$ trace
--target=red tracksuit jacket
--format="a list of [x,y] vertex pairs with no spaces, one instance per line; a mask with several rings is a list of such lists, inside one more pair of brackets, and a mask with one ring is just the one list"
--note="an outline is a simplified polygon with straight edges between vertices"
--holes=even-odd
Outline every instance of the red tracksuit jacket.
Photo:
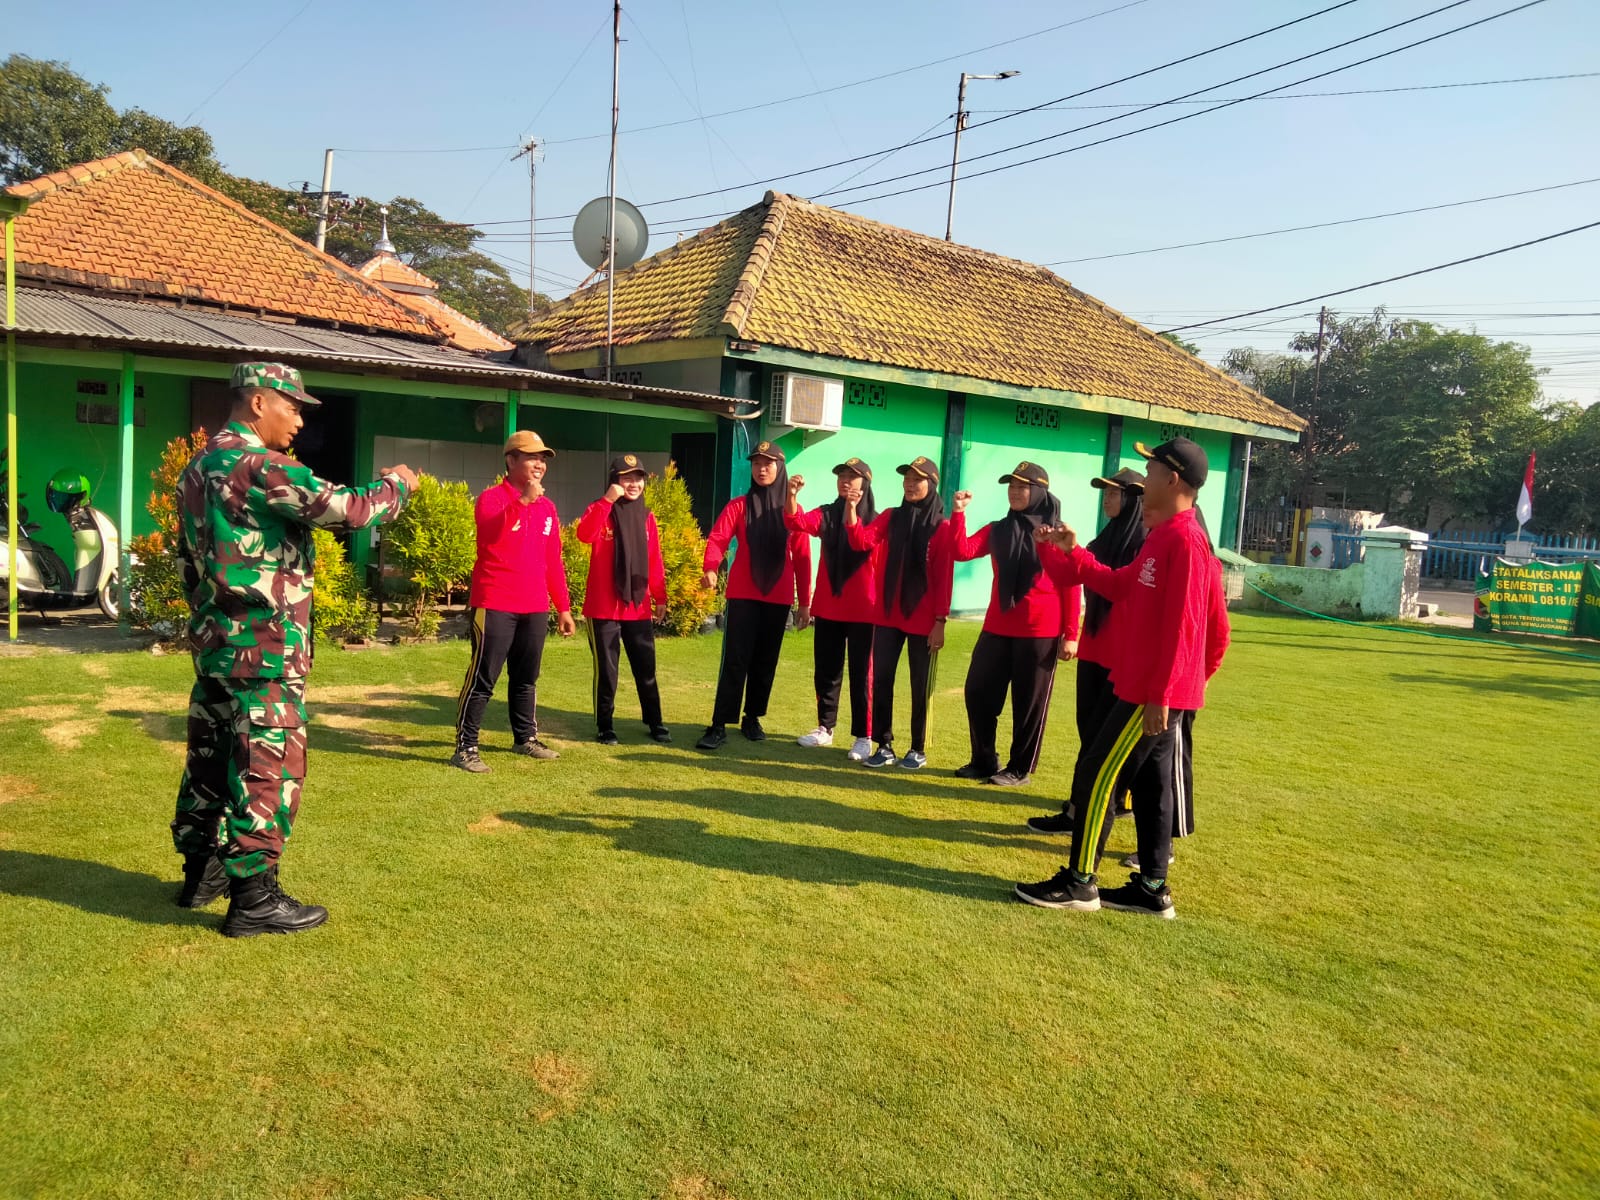
[[560,521],[554,504],[547,496],[527,505],[522,504],[520,491],[504,480],[482,492],[475,503],[477,554],[469,594],[470,606],[520,614],[570,610],[571,604],[562,558]]
[[750,568],[750,554],[746,552],[744,541],[746,496],[741,495],[734,498],[726,505],[710,532],[702,568],[708,572],[719,569],[731,542],[737,539],[741,544],[729,573],[726,598],[754,600],[783,605],[785,609],[796,602],[800,608],[809,608],[812,588],[812,574],[809,536],[791,531],[788,541],[785,569],[769,593],[762,593],[755,583]]
[[626,605],[618,595],[615,584],[615,549],[614,532],[611,522],[612,502],[602,497],[591,504],[579,520],[576,532],[579,540],[590,546],[590,563],[582,614],[591,619],[625,621],[652,619],[651,598],[664,607],[667,601],[665,572],[660,550],[657,524],[653,514],[647,511],[646,524],[649,565],[647,597],[633,605]]
[[[993,576],[990,600],[983,627],[985,631],[1002,636],[1025,638],[1066,637],[1067,641],[1078,639],[1081,629],[1082,595],[1076,587],[1061,587],[1044,569],[1026,596],[1009,610],[1002,610],[998,593],[998,571]],[[985,525],[975,535],[967,536],[964,513],[954,513],[949,519],[953,534],[955,561],[970,561],[990,554],[990,525]]]
[[[810,607],[812,616],[840,622],[873,623],[877,618],[879,579],[881,572],[881,555],[875,554],[859,567],[847,582],[842,592],[836,591],[831,580],[826,556],[819,555],[819,563]],[[819,507],[808,512],[803,510],[785,518],[787,528],[811,538],[820,536],[823,509]]]
[[1164,705],[1171,709],[1197,710],[1203,706],[1206,681],[1215,673],[1226,651],[1230,636],[1220,565],[1191,510],[1183,511],[1154,528],[1134,561],[1117,571],[1104,566],[1080,544],[1066,559],[1084,585],[1113,601],[1120,616],[1120,633],[1111,664],[1111,680],[1116,697],[1133,704]]
[[897,597],[887,596],[881,573],[887,562],[889,526],[894,509],[882,512],[870,523],[847,527],[850,543],[854,548],[875,550],[875,560],[879,565],[879,603],[871,619],[874,623],[897,629],[909,634],[927,637],[938,619],[946,617],[950,610],[952,590],[954,531],[949,519],[942,521],[931,536],[928,544],[927,587],[921,600],[910,615],[901,612]]

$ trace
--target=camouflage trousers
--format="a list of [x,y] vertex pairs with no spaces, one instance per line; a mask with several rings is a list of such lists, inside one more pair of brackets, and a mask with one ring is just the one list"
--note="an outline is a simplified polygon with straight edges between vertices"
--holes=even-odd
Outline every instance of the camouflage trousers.
[[175,848],[184,855],[217,852],[229,877],[244,879],[276,865],[297,812],[306,766],[306,721],[301,680],[227,679],[200,675],[191,693],[188,721],[187,758],[171,827]]

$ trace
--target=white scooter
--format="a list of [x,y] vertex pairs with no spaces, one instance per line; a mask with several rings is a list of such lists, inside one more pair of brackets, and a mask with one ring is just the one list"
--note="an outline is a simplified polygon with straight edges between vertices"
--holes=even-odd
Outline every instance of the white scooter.
[[[26,508],[18,504],[17,584],[19,608],[43,612],[82,608],[95,603],[108,619],[117,619],[119,537],[110,517],[89,505],[90,487],[87,478],[73,471],[60,471],[49,481],[46,494],[47,506],[67,520],[73,535],[73,562],[70,568],[53,548],[33,538],[41,526],[29,521]],[[8,587],[10,555],[6,537],[6,457],[0,451],[0,590]]]

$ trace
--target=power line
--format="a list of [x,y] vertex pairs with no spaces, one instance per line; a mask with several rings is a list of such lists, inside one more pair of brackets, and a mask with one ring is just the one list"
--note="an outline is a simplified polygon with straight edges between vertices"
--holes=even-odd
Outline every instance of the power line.
[[[1521,5],[1356,61],[1269,88],[1252,95],[1224,101],[1214,106],[1087,143],[967,175],[970,179],[1057,157],[1203,116],[1296,86],[1374,62],[1546,2],[1542,0],[1527,0]],[[1134,112],[1118,115],[971,157],[970,162],[976,162],[1092,129],[1111,122],[1126,119],[1209,91],[1263,75],[1372,38],[1474,1],[1450,0],[1446,4],[1410,18],[1209,87],[1198,89]],[[846,190],[857,191],[944,170],[940,165],[862,185]],[[858,204],[944,185],[941,181],[852,200]]]
[[[1270,96],[1275,100],[1287,100],[1313,98],[1328,98],[1482,87],[1536,82],[1586,79],[1600,77],[1600,71],[1529,76],[1501,79],[1453,82],[1433,84],[1318,92],[1293,93]],[[972,112],[1019,113],[1031,111],[1055,111],[1100,110],[1116,108],[1139,108],[1153,102],[1127,102],[1092,105],[1051,105],[1043,109],[968,109]],[[1169,103],[1204,104],[1212,100],[1182,100]]]
[[1049,262],[1041,265],[1054,266],[1108,260],[1175,250],[1223,244],[1290,233],[1308,231],[1436,211],[1599,183],[1600,176],[1586,179],[1457,201],[1316,223],[1129,251]]
[[[1194,53],[1079,91],[1058,100],[1073,99],[1096,92],[1222,51],[1359,2],[1359,0],[1338,0],[1338,2],[1305,15]],[[741,184],[640,203],[639,208],[655,207],[739,191],[850,165],[883,155],[885,150],[876,150],[865,154],[857,155],[797,171],[787,172]],[[897,150],[941,140],[950,134],[940,135],[904,143],[890,149]],[[993,120],[970,125],[968,130],[995,123],[1008,117],[998,117]],[[560,216],[539,219],[552,221],[571,220],[575,214],[565,214]],[[1454,4],[1467,3],[1471,0],[1454,0]],[[719,213],[710,215],[717,218],[729,214]],[[1537,4],[1544,0],[1530,0]],[[713,117],[725,114],[709,114]]]
[[1501,248],[1445,263],[1276,305],[1268,306],[1209,320],[1170,328],[1160,332],[1177,333],[1223,323],[1311,303],[1369,288],[1391,283],[1482,260],[1599,227],[1600,220]]
[[[1268,94],[1315,80],[1359,67],[1363,67],[1370,62],[1375,62],[1420,46],[1463,32],[1491,21],[1496,21],[1503,16],[1511,16],[1535,5],[1541,5],[1547,0],[1526,0],[1526,3],[1494,13],[1466,24],[1445,30],[1439,34],[1433,34],[1402,46],[1395,46],[1394,50],[1387,50],[1353,62],[1347,62],[1341,67],[1333,67],[1313,75],[1286,83],[1282,83],[1250,96],[1246,96],[1219,104],[1211,109],[1203,109],[1198,112],[1187,112],[1179,117],[1171,117],[1163,122],[1158,122],[1153,125],[1142,125],[1136,130],[1126,130],[1121,133],[1110,134],[1109,138],[1101,138],[1062,150],[1051,150],[1050,154],[1035,155],[1031,158],[1023,158],[1013,163],[1003,163],[999,166],[992,166],[986,171],[974,171],[965,177],[969,179],[977,179],[988,174],[996,174],[1005,171],[1015,170],[1020,166],[1029,166],[1033,163],[1045,162],[1046,158],[1058,158],[1068,154],[1077,154],[1078,150],[1087,150],[1097,146],[1105,146],[1111,142],[1120,141],[1124,138],[1132,138],[1137,134],[1146,133],[1163,128],[1210,114],[1255,99],[1260,99]],[[876,195],[867,195],[867,197],[855,197],[852,203],[868,203],[874,200],[882,200],[899,195],[908,195],[914,192],[925,192],[932,187],[944,187],[944,181],[935,181],[928,184],[919,184],[913,187],[902,187],[891,192],[880,192]],[[1425,13],[1421,16],[1429,16],[1468,1],[1466,0],[1456,0],[1448,5],[1444,5],[1431,13]],[[983,158],[992,157],[996,154],[1003,154],[1004,150],[996,150],[990,155],[978,155]],[[1033,142],[1024,142],[1024,146],[1032,146]],[[1006,149],[1020,149],[1017,145]],[[1035,141],[1045,141],[1045,139],[1035,139]]]
[[[1148,3],[1148,0],[1128,0],[1123,3],[1067,21],[990,44],[965,50],[937,59],[848,82],[790,96],[705,114],[701,117],[676,120],[622,130],[621,134],[642,133],[761,110],[891,79],[1025,41]],[[554,140],[548,144],[567,144],[598,140],[609,137],[607,132]]]
[[198,104],[178,122],[180,126],[187,125],[190,119],[203,108],[230,83],[239,75],[309,9],[316,0],[305,0],[304,4],[268,38],[260,44],[244,62],[231,73]]

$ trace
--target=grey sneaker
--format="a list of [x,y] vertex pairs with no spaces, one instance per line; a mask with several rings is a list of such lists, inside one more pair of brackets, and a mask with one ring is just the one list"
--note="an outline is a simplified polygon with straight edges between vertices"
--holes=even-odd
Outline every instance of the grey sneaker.
[[540,760],[554,760],[560,757],[559,753],[551,748],[536,737],[528,741],[515,743],[512,752]]
[[904,769],[911,770],[921,769],[927,765],[927,759],[923,752],[915,750],[910,750],[899,761],[899,766]]
[[474,746],[458,749],[449,760],[449,765],[474,773],[484,773],[489,772],[491,768],[483,762],[480,756],[478,747]]

